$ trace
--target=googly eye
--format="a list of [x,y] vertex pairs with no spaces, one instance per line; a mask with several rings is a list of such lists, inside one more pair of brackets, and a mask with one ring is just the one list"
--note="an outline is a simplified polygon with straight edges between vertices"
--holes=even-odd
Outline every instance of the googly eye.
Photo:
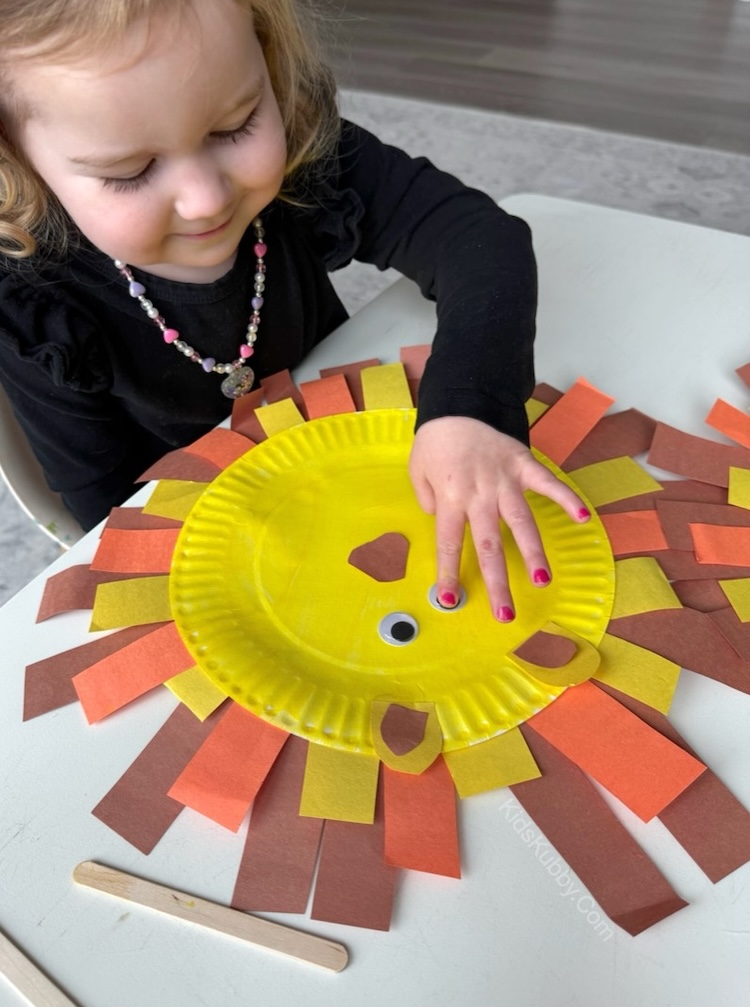
[[401,612],[394,612],[387,615],[379,622],[378,631],[380,638],[385,642],[393,646],[405,646],[413,642],[420,630],[416,621],[411,615]]
[[467,598],[465,590],[461,586],[459,589],[459,597],[456,605],[451,608],[444,606],[439,602],[438,597],[437,585],[433,585],[428,592],[428,600],[432,607],[441,612],[446,613],[452,613],[462,608],[466,604]]

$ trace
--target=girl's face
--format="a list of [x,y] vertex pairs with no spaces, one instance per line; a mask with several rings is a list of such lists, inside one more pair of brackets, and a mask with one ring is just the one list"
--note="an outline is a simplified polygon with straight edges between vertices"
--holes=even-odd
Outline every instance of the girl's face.
[[286,146],[282,120],[250,15],[231,0],[199,0],[182,17],[134,27],[122,42],[95,58],[55,65],[19,61],[9,72],[24,115],[17,136],[24,153],[85,236],[104,253],[155,274],[178,280],[208,283],[231,268],[240,239],[252,220],[279,192],[285,168]]

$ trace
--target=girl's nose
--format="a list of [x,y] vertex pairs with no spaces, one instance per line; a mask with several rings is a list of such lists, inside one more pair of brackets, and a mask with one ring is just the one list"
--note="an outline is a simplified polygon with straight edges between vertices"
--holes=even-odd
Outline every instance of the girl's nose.
[[203,220],[213,220],[222,213],[229,201],[230,194],[227,180],[218,166],[207,157],[193,160],[182,169],[175,183],[175,209],[180,218],[190,221]]

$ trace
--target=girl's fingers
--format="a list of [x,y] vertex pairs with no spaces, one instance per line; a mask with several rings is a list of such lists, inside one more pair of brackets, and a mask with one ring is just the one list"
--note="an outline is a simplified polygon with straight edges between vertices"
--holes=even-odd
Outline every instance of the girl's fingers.
[[437,505],[436,513],[437,581],[437,595],[439,603],[447,608],[452,608],[458,603],[460,587],[459,575],[466,519],[463,511]]
[[521,494],[504,495],[500,502],[500,513],[514,539],[526,567],[530,581],[536,586],[543,587],[551,582],[551,570],[544,549],[540,534],[528,503]]
[[472,536],[480,570],[485,585],[493,615],[499,622],[511,622],[515,617],[514,605],[509,586],[506,560],[500,530],[498,515],[495,508],[495,514],[491,511],[483,512],[470,520]]

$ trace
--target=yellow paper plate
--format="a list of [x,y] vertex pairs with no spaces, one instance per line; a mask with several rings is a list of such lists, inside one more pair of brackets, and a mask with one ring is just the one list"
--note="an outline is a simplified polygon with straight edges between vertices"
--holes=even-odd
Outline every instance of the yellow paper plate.
[[[613,562],[608,540],[596,515],[585,525],[574,524],[553,502],[533,494],[529,496],[553,572],[553,583],[542,590],[531,586],[514,543],[507,541],[506,552],[518,618],[506,626],[492,619],[472,546],[467,541],[461,574],[468,601],[459,611],[437,611],[427,599],[435,578],[434,518],[421,513],[406,472],[414,421],[414,411],[394,409],[345,414],[308,422],[267,439],[235,462],[208,487],[187,518],[175,551],[170,583],[172,612],[182,638],[202,671],[229,696],[264,719],[312,741],[351,751],[372,752],[370,713],[372,701],[434,703],[448,752],[487,739],[522,723],[563,691],[527,677],[505,656],[550,620],[597,646],[609,621],[614,591]],[[405,579],[381,584],[348,563],[351,550],[388,532],[401,532],[411,543]],[[406,646],[390,646],[379,635],[379,624],[392,613],[407,613],[419,626],[416,637]]]

